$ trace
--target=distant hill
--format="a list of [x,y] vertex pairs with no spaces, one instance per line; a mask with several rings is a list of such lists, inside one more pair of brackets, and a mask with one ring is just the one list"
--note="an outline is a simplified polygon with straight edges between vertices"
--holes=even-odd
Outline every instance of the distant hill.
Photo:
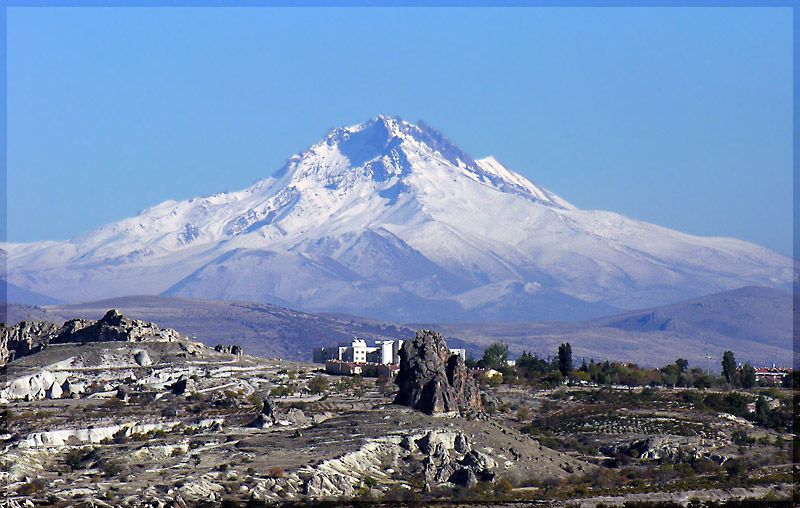
[[164,327],[174,328],[207,344],[240,344],[251,354],[292,359],[309,359],[312,347],[332,345],[359,335],[370,339],[411,337],[418,328],[431,328],[442,332],[453,347],[464,347],[475,356],[492,341],[505,341],[516,354],[528,349],[542,355],[553,355],[561,342],[570,342],[577,362],[581,357],[627,361],[649,366],[661,366],[680,357],[688,359],[692,366],[707,367],[706,354],[712,355],[707,365],[717,371],[722,352],[727,349],[733,350],[738,360],[759,364],[790,364],[794,358],[792,338],[792,295],[782,290],[759,287],[745,287],[671,305],[640,310],[577,323],[556,322],[424,324],[404,325],[388,324],[355,316],[336,314],[310,314],[273,305],[239,302],[226,302],[151,296],[126,297],[81,304],[40,307],[9,305],[7,321],[14,322],[24,319],[48,319],[56,321],[77,317],[97,319],[111,308],[116,308],[133,318],[153,321]]
[[[513,351],[532,350],[540,354],[553,354],[561,342],[570,341],[574,357],[614,358],[651,366],[661,366],[679,357],[687,358],[693,366],[706,367],[707,361],[712,369],[718,370],[722,352],[728,349],[735,351],[738,362],[748,361],[760,365],[775,363],[788,366],[800,359],[793,344],[792,309],[792,295],[786,291],[770,288],[750,286],[693,299],[674,304],[624,313],[577,323],[552,322],[445,324],[438,327],[446,336],[459,337],[482,345],[497,340],[507,342]],[[706,354],[712,356],[712,360],[706,360]]]
[[30,305],[52,305],[62,303],[61,300],[43,294],[28,290],[8,282],[4,279],[0,279],[0,288],[6,289],[0,293],[0,302],[6,302]]
[[743,341],[753,341],[762,344],[784,348],[791,345],[792,319],[792,295],[785,291],[770,288],[749,286],[661,307],[588,321],[593,326],[610,327],[633,332],[660,331],[669,331],[685,335],[713,335],[724,336]]

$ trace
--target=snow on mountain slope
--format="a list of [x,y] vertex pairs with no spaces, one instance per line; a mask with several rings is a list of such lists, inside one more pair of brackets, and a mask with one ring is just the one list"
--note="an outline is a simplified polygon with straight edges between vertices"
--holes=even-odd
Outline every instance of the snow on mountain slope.
[[255,300],[310,310],[345,312],[395,320],[566,319],[588,318],[610,312],[612,306],[630,308],[654,305],[746,285],[788,286],[792,279],[791,261],[767,249],[734,239],[695,237],[607,212],[581,210],[502,165],[492,157],[474,160],[428,125],[380,116],[365,123],[333,130],[304,153],[292,156],[280,171],[244,190],[185,201],[167,201],[144,211],[138,216],[110,224],[68,241],[8,245],[8,281],[21,287],[73,302],[135,294],[164,294],[205,298]]

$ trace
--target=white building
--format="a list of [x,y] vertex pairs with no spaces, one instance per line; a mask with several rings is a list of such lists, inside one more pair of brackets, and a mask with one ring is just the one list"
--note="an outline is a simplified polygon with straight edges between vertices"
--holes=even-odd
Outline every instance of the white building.
[[340,344],[340,348],[341,360],[346,362],[363,363],[367,363],[367,354],[376,352],[379,348],[375,347],[371,347],[367,345],[365,340],[356,338],[351,342],[349,346],[346,344]]
[[397,363],[395,360],[395,343],[398,341],[392,340],[383,340],[379,341],[376,341],[376,351],[372,362],[387,365]]
[[[325,363],[330,360],[336,360],[344,362],[363,363],[372,363],[386,365],[400,365],[399,352],[404,342],[403,340],[380,340],[375,342],[375,346],[368,346],[364,339],[356,338],[348,343],[341,343],[336,347],[313,348],[313,362],[318,363]],[[451,355],[459,355],[466,359],[466,351],[462,348],[450,348]]]

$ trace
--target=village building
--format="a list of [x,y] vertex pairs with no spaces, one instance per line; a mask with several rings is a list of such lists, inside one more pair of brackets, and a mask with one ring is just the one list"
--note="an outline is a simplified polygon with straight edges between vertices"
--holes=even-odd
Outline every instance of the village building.
[[[314,348],[312,355],[314,363],[324,364],[327,373],[338,375],[361,375],[367,377],[393,377],[399,369],[400,358],[399,353],[404,341],[400,339],[396,340],[377,340],[373,346],[369,346],[364,339],[356,337],[350,342],[341,343],[336,346]],[[451,348],[449,352],[466,358],[466,351],[462,348]]]
[[786,377],[791,375],[793,369],[789,368],[776,367],[773,363],[772,367],[755,368],[755,378],[756,382],[770,384],[781,384]]

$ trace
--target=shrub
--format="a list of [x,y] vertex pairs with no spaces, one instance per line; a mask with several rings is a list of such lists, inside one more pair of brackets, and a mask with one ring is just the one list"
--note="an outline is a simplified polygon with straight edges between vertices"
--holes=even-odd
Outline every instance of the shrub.
[[330,387],[330,383],[326,377],[321,375],[316,375],[308,384],[308,388],[311,393],[316,394],[320,394],[327,391]]
[[272,467],[269,471],[269,472],[268,476],[272,478],[279,478],[283,477],[284,473],[284,472],[283,468],[279,467],[275,466],[277,467]]
[[122,466],[119,462],[112,460],[104,460],[99,464],[99,468],[103,475],[107,477],[114,477],[118,475],[122,472]]
[[21,485],[17,490],[17,495],[27,496],[31,496],[38,493],[43,492],[46,486],[46,482],[42,479],[35,479]]
[[752,437],[745,431],[740,429],[738,429],[732,432],[732,439],[733,443],[741,446],[750,445],[754,444],[756,440]]
[[83,449],[74,448],[67,451],[65,455],[64,460],[65,464],[72,470],[77,470],[81,468],[86,453],[87,452]]
[[508,480],[504,478],[501,478],[495,482],[494,487],[494,493],[500,496],[504,496],[511,493],[513,489],[512,483]]

